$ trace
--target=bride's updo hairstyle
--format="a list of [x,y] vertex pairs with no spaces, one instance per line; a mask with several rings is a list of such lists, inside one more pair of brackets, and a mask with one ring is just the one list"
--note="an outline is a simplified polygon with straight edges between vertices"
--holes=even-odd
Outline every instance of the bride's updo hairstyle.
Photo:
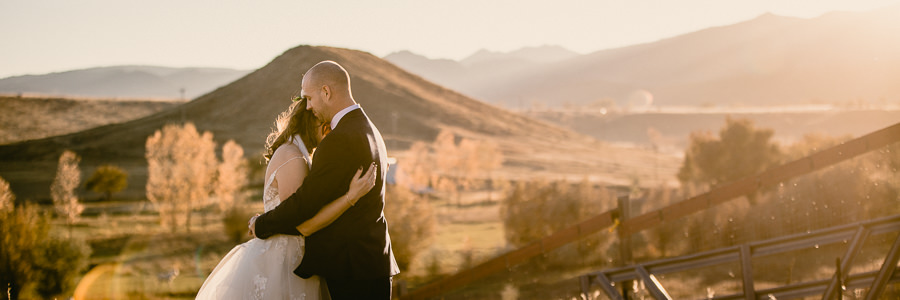
[[266,152],[264,156],[267,162],[271,159],[276,149],[283,144],[289,143],[292,136],[299,134],[309,153],[317,146],[316,131],[321,125],[321,123],[312,112],[306,109],[308,100],[302,99],[292,103],[287,110],[283,112],[276,118],[275,125],[275,129],[266,137]]

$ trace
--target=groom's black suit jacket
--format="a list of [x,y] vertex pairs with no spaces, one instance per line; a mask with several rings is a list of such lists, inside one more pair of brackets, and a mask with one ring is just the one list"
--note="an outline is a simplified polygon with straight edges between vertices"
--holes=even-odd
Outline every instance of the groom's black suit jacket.
[[361,109],[355,109],[343,116],[336,127],[322,141],[315,152],[310,172],[297,191],[275,208],[257,218],[255,228],[257,237],[266,238],[275,234],[299,235],[295,227],[312,217],[325,205],[339,198],[348,191],[351,179],[360,166],[368,167],[374,160],[378,167],[375,187],[330,225],[306,238],[305,255],[294,273],[303,278],[318,275],[325,278],[348,279],[374,279],[397,275],[399,271],[392,250],[386,222],[383,212],[387,161],[385,144],[380,133]]

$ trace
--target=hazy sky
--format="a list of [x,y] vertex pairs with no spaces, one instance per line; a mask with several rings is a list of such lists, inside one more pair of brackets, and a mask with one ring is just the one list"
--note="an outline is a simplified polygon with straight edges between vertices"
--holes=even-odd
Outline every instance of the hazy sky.
[[509,51],[528,46],[557,45],[582,53],[652,41],[709,27],[731,24],[751,19],[766,12],[787,16],[810,18],[831,11],[861,11],[900,4],[900,0],[550,0],[539,1],[519,0],[358,0],[307,1],[303,0],[73,0],[0,0],[0,78],[16,75],[37,74],[98,66],[137,64],[182,67],[191,66],[253,69],[261,67],[286,50],[301,44],[337,46],[362,50],[381,56],[400,50],[408,50],[433,58],[461,59],[478,50]]

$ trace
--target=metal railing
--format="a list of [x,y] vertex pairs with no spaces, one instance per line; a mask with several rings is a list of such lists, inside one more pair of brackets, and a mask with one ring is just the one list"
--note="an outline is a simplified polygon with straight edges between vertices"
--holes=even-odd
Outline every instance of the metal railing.
[[[870,287],[869,299],[876,299],[884,285],[891,281],[900,281],[900,273],[895,272],[900,252],[900,234],[898,234],[879,271],[850,273],[852,264],[863,244],[869,237],[887,233],[900,233],[900,215],[885,218],[768,240],[678,257],[665,259],[590,273],[580,277],[582,294],[589,297],[593,286],[599,286],[604,293],[612,299],[626,299],[622,292],[616,289],[615,284],[632,280],[641,280],[649,293],[656,299],[671,299],[665,287],[656,279],[658,275],[663,275],[730,263],[739,263],[741,270],[742,293],[715,297],[710,299],[769,299],[773,297],[777,299],[801,297],[825,293],[824,299],[832,299],[840,284],[846,287]],[[836,275],[831,279],[810,281],[787,285],[775,288],[756,290],[754,286],[752,260],[757,258],[844,242],[848,243]]]
[[659,225],[664,221],[675,220],[716,206],[741,196],[755,192],[761,188],[771,186],[824,168],[900,141],[900,122],[893,125],[813,154],[767,170],[759,174],[748,176],[717,187],[708,192],[695,196],[660,209],[631,218],[622,218],[622,210],[616,209],[602,213],[585,221],[561,230],[525,246],[494,258],[476,266],[427,284],[414,290],[408,294],[400,295],[400,299],[425,299],[437,296],[462,287],[472,282],[500,272],[573,242],[617,224],[618,236],[628,236]]

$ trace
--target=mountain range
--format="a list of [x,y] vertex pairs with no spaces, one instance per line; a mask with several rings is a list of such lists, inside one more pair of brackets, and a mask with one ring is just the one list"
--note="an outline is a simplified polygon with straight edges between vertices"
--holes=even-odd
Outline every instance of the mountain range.
[[134,99],[192,99],[233,81],[245,75],[251,71],[219,68],[175,68],[152,66],[111,66],[67,71],[49,74],[16,76],[0,79],[0,93],[11,94],[35,94],[51,96]]
[[[193,122],[199,130],[212,132],[219,146],[231,138],[243,146],[252,165],[259,165],[266,135],[271,131],[275,117],[287,108],[299,90],[302,73],[319,61],[333,60],[342,64],[350,73],[354,97],[383,134],[390,152],[395,155],[415,141],[431,142],[441,130],[451,130],[458,137],[496,142],[505,156],[504,170],[510,179],[545,174],[582,174],[607,183],[628,184],[633,176],[646,177],[656,173],[661,167],[647,162],[654,160],[654,154],[648,150],[613,147],[556,125],[518,114],[481,102],[427,81],[377,57],[361,51],[327,47],[300,46],[287,51],[265,66],[231,83],[188,102],[136,120],[103,126],[79,132],[0,146],[0,176],[7,180],[15,194],[22,199],[46,201],[58,158],[64,149],[70,149],[82,157],[81,168],[88,173],[101,164],[116,164],[129,171],[129,186],[121,197],[135,199],[142,198],[146,176],[145,143],[148,136],[168,123]],[[676,158],[663,163],[664,173],[673,174],[677,166]]]
[[552,107],[602,105],[613,102],[620,106],[653,104],[664,105],[745,105],[838,104],[863,101],[900,103],[900,33],[900,5],[866,12],[832,12],[810,20],[766,14],[745,22],[702,30],[649,43],[599,51],[583,55],[561,56],[559,60],[541,61],[516,60],[517,55],[479,55],[478,64],[465,63],[469,58],[460,61],[434,60],[406,52],[390,54],[385,59],[427,79],[483,101],[513,108],[526,108],[535,105]]
[[[764,14],[754,19],[731,25],[710,28],[648,43],[581,54],[556,46],[529,47],[506,53],[481,50],[461,60],[433,59],[407,51],[388,54],[384,59],[430,81],[482,101],[510,108],[654,105],[684,106],[778,106],[803,104],[900,103],[900,85],[895,84],[900,75],[900,5],[864,12],[831,12],[815,18],[805,19]],[[115,66],[0,79],[0,94],[34,93],[38,94],[110,98],[138,98],[193,99],[241,77],[250,71],[207,68],[173,68],[142,66]]]

